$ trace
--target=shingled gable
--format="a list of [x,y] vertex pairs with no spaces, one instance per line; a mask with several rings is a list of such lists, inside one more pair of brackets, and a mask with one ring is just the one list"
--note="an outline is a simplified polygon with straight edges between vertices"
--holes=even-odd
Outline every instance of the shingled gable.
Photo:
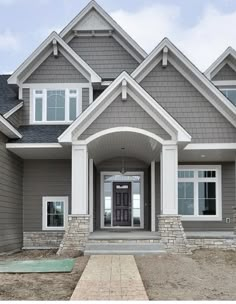
[[[119,43],[140,63],[146,58],[147,54],[120,26],[116,23],[110,15],[105,12],[103,8],[98,5],[96,1],[90,1],[86,7],[61,31],[60,36],[67,42],[73,37],[72,33],[92,31],[92,35],[96,33],[96,31],[101,32],[107,31]],[[96,28],[96,30],[93,29]]]
[[236,108],[231,103],[211,82],[208,78],[197,69],[183,53],[179,51],[176,47],[168,38],[164,38],[152,52],[148,56],[137,68],[131,75],[136,81],[140,83],[149,73],[156,65],[162,61],[162,65],[168,64],[169,61],[183,76],[187,78],[190,83],[222,114],[235,128],[236,126]]
[[83,74],[85,78],[94,83],[101,82],[101,78],[85,61],[68,46],[65,42],[56,32],[52,32],[48,37],[25,61],[9,78],[8,81],[9,84],[19,84],[29,77],[33,72],[53,51],[53,46],[58,44],[64,54],[68,55],[68,58],[70,58],[70,62],[74,65],[77,70]]
[[[232,47],[228,47],[211,65],[205,72],[206,77],[212,80],[221,69],[224,68],[225,65],[229,65],[235,72],[236,74],[236,52]],[[234,61],[235,59],[235,64],[232,63],[232,60],[230,60],[231,57]]]
[[128,73],[122,72],[110,86],[91,104],[89,108],[78,117],[65,131],[57,140],[61,143],[65,143],[72,142],[72,134],[76,131],[76,137],[80,136],[103,111],[115,100],[115,98],[121,94],[122,96],[128,94],[168,133],[171,135],[172,140],[176,140],[182,142],[187,142],[191,141],[191,136],[179,125],[177,121],[164,110],[132,77],[130,77]]

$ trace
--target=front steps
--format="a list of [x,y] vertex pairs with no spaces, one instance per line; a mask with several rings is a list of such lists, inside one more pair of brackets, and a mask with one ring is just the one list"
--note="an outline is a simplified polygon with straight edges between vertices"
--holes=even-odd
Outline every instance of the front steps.
[[164,245],[160,243],[160,236],[156,233],[135,231],[131,231],[127,233],[123,232],[103,231],[99,231],[90,234],[88,241],[85,248],[84,255],[140,255],[157,254],[166,253]]
[[163,245],[159,243],[141,242],[134,242],[130,241],[122,242],[116,242],[112,241],[114,242],[99,242],[101,243],[95,242],[89,242],[87,243],[85,248],[84,255],[146,255],[159,254],[166,253],[165,249]]

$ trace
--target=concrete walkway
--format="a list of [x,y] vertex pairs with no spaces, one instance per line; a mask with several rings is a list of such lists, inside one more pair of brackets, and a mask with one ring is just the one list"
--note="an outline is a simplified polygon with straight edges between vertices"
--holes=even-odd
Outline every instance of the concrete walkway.
[[71,300],[148,300],[148,298],[139,273],[134,257],[131,255],[100,255],[96,256],[91,256],[85,269],[72,295]]

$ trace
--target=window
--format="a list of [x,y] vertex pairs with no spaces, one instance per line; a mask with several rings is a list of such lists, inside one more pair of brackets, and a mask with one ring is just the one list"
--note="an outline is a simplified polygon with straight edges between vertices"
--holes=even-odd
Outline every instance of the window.
[[183,216],[183,220],[222,220],[221,186],[221,166],[180,166],[178,172],[178,213]]
[[221,89],[221,91],[236,107],[236,88],[229,88],[227,89]]
[[44,89],[42,90],[34,90],[33,93],[33,123],[69,123],[75,120],[81,111],[81,108],[79,104],[79,89],[61,89],[63,90],[55,89]]
[[43,230],[64,230],[66,226],[67,217],[68,213],[68,197],[43,197]]

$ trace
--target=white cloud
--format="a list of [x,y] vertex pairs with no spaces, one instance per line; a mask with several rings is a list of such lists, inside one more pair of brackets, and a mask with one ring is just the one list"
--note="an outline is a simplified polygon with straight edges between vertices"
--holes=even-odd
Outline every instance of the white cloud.
[[212,6],[206,7],[198,23],[191,27],[183,26],[181,12],[177,6],[169,5],[155,5],[149,8],[145,8],[136,12],[128,12],[121,10],[111,13],[112,17],[149,53],[164,37],[170,38],[184,53],[195,64],[203,71],[230,45],[236,48],[236,12],[226,13],[221,12]]
[[10,51],[14,50],[14,51],[19,49],[19,41],[17,37],[10,31],[7,30],[3,32],[0,32],[0,50],[4,50]]

